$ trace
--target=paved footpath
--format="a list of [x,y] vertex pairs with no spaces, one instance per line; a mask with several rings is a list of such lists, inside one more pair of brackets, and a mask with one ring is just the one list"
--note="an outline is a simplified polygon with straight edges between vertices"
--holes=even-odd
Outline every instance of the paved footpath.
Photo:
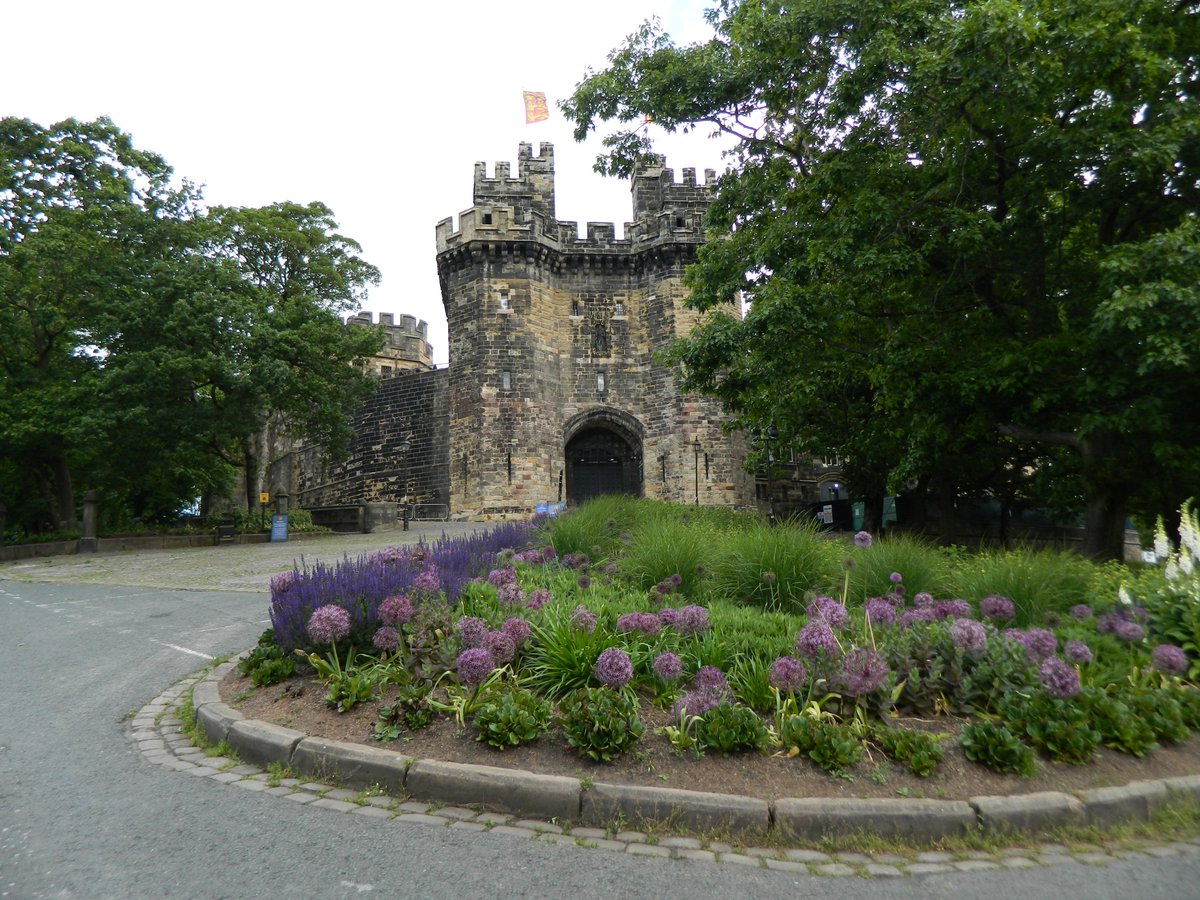
[[196,669],[206,660],[248,648],[265,625],[269,577],[290,567],[297,554],[328,561],[410,539],[440,537],[441,525],[418,532],[339,537],[318,541],[26,561],[0,566],[0,657],[5,675],[0,698],[0,897],[456,897],[543,897],[549,892],[577,897],[907,897],[972,896],[1192,897],[1200,868],[1200,840],[1089,845],[1028,844],[990,853],[848,853],[780,846],[747,848],[691,835],[586,828],[422,802],[280,776],[240,761],[208,756],[181,735],[177,705],[200,677]]

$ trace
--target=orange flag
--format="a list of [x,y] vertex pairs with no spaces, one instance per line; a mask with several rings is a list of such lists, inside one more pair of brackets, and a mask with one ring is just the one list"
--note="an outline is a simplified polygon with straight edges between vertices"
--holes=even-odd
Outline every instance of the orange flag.
[[549,112],[545,92],[524,91],[523,96],[525,108],[526,123],[528,124],[549,119]]

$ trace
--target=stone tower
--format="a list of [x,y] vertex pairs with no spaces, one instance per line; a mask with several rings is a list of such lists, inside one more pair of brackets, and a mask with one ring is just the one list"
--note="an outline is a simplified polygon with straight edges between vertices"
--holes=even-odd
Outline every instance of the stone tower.
[[582,499],[612,491],[702,505],[752,505],[754,483],[743,473],[738,441],[722,434],[720,406],[708,399],[682,394],[656,354],[697,324],[697,313],[684,308],[683,270],[704,240],[702,221],[716,176],[710,169],[698,185],[694,169],[685,169],[679,184],[661,156],[637,170],[632,183],[633,219],[619,241],[612,223],[588,223],[586,237],[579,238],[577,224],[555,219],[553,146],[543,142],[536,157],[530,144],[520,144],[516,176],[501,162],[490,179],[482,162],[475,166],[473,207],[460,213],[457,231],[449,218],[436,227],[438,272],[449,329],[449,504],[454,518],[479,519],[528,515],[539,502]]

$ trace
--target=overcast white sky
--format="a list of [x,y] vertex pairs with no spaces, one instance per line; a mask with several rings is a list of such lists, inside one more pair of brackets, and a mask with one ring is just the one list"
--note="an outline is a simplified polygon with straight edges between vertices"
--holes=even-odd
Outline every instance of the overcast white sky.
[[[43,0],[11,15],[4,50],[5,84],[0,114],[25,117],[47,126],[70,116],[86,120],[107,114],[143,148],[162,154],[178,174],[204,186],[205,200],[214,205],[260,206],[279,201],[322,201],[334,210],[342,233],[358,241],[384,278],[364,307],[369,310],[412,314],[429,322],[436,363],[447,363],[447,335],[436,274],[434,228],[437,221],[471,206],[474,162],[515,161],[520,141],[555,143],[558,218],[624,224],[631,214],[628,182],[602,178],[590,170],[600,142],[577,145],[554,105],[646,19],[657,14],[676,41],[704,40],[711,34],[703,15],[707,0],[604,0],[598,3],[399,2],[280,0]],[[668,138],[657,133],[677,178],[682,167],[721,168],[720,145],[702,133]],[[551,104],[551,121],[525,125],[522,90],[545,91]]]

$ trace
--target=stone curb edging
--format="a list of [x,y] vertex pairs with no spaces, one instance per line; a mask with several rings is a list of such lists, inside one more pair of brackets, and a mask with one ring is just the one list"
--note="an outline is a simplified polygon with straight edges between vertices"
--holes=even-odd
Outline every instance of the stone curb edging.
[[979,831],[999,835],[1037,832],[1068,825],[1094,825],[1102,829],[1121,823],[1146,821],[1167,804],[1180,801],[1200,803],[1200,774],[1083,791],[1078,797],[1060,792],[971,797],[967,800],[783,798],[773,801],[743,796],[594,782],[497,767],[413,759],[390,751],[310,737],[301,732],[247,718],[219,700],[218,684],[237,664],[239,657],[214,668],[192,688],[197,721],[213,745],[226,741],[242,759],[265,767],[273,763],[311,777],[360,788],[376,785],[416,799],[603,826],[611,822],[666,822],[696,831],[726,830],[733,834],[776,834],[789,839],[818,840],[824,836],[863,834],[892,838],[907,837],[929,842]]

